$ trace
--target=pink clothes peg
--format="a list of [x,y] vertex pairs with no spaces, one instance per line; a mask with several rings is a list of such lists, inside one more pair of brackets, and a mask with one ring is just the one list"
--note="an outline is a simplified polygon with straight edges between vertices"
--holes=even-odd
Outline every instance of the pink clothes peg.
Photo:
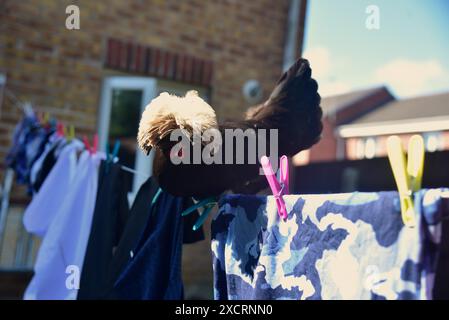
[[93,140],[94,138],[93,142],[92,151],[93,154],[97,153],[98,147],[98,134],[95,134]]
[[288,178],[288,159],[285,155],[281,157],[280,170],[280,178],[281,182],[278,181],[274,172],[270,161],[268,157],[262,155],[261,162],[262,168],[267,179],[272,192],[276,202],[278,213],[283,220],[287,219],[287,211],[285,203],[282,196],[289,193],[288,187],[289,183]]
[[89,141],[86,135],[84,135],[83,138],[83,142],[85,147],[87,151],[89,151],[90,154],[91,150],[91,149]]
[[284,155],[280,158],[280,180],[282,185],[283,183],[283,190],[284,190],[283,194],[289,194],[289,174],[288,161],[288,157]]
[[84,135],[83,140],[86,150],[89,151],[90,154],[94,154],[97,152],[98,146],[98,134],[95,134],[93,140],[93,142],[92,147],[90,144],[88,139],[86,135]]
[[60,122],[58,122],[57,125],[57,135],[60,137],[64,137],[64,125]]

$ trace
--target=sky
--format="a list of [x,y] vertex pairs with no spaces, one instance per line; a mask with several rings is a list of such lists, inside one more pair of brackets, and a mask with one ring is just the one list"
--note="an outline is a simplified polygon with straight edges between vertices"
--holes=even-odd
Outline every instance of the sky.
[[[442,0],[308,0],[308,9],[303,56],[310,61],[314,78],[318,80],[321,97],[382,85],[386,85],[397,98],[404,98],[449,91],[449,0]],[[365,21],[376,22],[372,11],[366,13],[367,7],[374,4],[378,9],[378,29],[368,29]]]

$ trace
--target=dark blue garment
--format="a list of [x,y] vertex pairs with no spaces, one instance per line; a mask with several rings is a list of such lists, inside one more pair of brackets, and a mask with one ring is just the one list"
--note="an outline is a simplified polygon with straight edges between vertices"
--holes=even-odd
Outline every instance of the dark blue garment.
[[[179,300],[183,298],[183,290],[181,268],[182,249],[183,239],[183,223],[181,214],[184,208],[184,198],[176,197],[162,191],[151,211],[151,216],[143,233],[139,244],[132,251],[133,257],[123,271],[115,284],[115,292],[118,299],[145,300]],[[149,198],[148,205],[152,202]]]
[[33,115],[25,116],[17,125],[14,131],[12,144],[5,161],[8,167],[13,168],[16,174],[16,178],[19,183],[26,183],[26,178],[30,160],[29,159],[28,154],[31,152],[26,150],[28,149],[32,151],[34,146],[31,142],[38,136],[39,128],[38,119]]
[[32,195],[32,189],[30,183],[30,174],[32,166],[37,159],[42,153],[49,138],[54,133],[54,129],[46,129],[41,126],[35,115],[30,115],[24,117],[20,123],[16,127],[14,132],[12,146],[6,157],[6,164],[15,171],[17,182],[21,184],[29,184],[28,193]]

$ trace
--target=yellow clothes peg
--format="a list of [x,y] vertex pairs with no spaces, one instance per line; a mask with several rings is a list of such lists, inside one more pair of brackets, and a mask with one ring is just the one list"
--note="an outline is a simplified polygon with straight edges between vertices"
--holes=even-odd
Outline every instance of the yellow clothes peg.
[[64,134],[66,138],[68,141],[72,141],[75,137],[75,129],[74,125],[70,125],[65,127],[64,128]]
[[75,127],[74,125],[70,125],[69,129],[70,129],[69,133],[69,137],[70,141],[74,139],[75,139]]
[[44,112],[43,118],[43,122],[45,125],[49,124],[50,118],[50,116],[48,112]]
[[421,190],[423,172],[424,168],[425,150],[424,141],[421,135],[415,135],[411,137],[409,142],[408,153],[408,163],[407,170],[409,177],[410,187],[413,193]]
[[387,139],[387,148],[388,156],[392,169],[398,190],[400,198],[402,220],[407,227],[416,227],[416,214],[412,197],[413,192],[418,191],[421,187],[424,163],[424,143],[422,137],[418,135],[414,135],[409,142],[408,157],[407,161],[406,159],[401,140],[398,136],[392,136]]

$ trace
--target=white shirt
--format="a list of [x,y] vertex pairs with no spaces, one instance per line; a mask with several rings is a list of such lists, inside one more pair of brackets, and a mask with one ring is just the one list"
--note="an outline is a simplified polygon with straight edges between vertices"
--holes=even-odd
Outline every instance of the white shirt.
[[54,166],[42,184],[40,190],[33,198],[31,202],[24,212],[23,221],[26,230],[33,234],[43,237],[47,230],[56,213],[60,211],[63,201],[62,201],[68,193],[72,184],[77,171],[77,152],[81,150],[84,146],[82,142],[78,140],[74,140],[63,148]]
[[54,217],[49,226],[39,250],[34,270],[35,274],[24,295],[24,299],[44,299],[49,300],[76,299],[85,253],[90,232],[97,191],[99,168],[100,161],[105,158],[104,153],[98,153],[91,155],[85,150],[81,155],[74,171],[74,176],[61,176],[59,181],[54,180],[55,185],[46,192],[59,189],[59,183],[66,184],[65,180],[70,180],[64,194],[60,194],[58,211],[53,213]]

